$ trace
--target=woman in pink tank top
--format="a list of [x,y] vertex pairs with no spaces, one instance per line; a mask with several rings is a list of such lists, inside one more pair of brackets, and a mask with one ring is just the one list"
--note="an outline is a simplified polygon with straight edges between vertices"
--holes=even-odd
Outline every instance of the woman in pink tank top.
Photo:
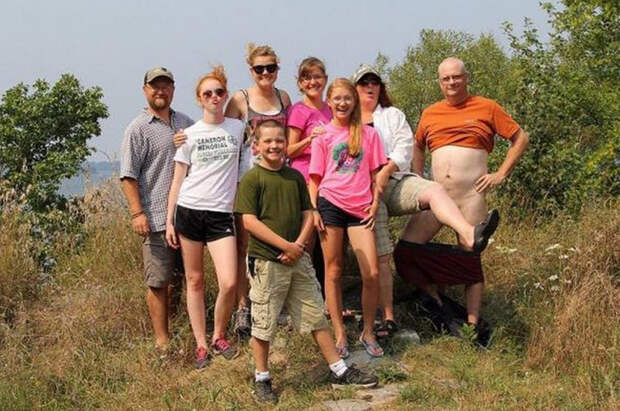
[[[275,83],[278,77],[279,67],[279,60],[274,50],[268,45],[256,46],[250,42],[247,48],[247,55],[246,59],[254,84],[247,88],[237,91],[232,97],[226,109],[226,116],[239,119],[246,123],[246,131],[239,166],[239,180],[257,161],[254,145],[254,131],[258,124],[266,120],[275,120],[286,127],[286,116],[287,110],[291,103],[289,95],[284,91],[276,88]],[[244,228],[240,218],[236,218],[238,261],[238,283],[237,302],[238,306],[234,328],[238,335],[243,338],[249,337],[251,324],[248,297],[249,285],[246,274],[246,260],[248,241],[248,233]]]

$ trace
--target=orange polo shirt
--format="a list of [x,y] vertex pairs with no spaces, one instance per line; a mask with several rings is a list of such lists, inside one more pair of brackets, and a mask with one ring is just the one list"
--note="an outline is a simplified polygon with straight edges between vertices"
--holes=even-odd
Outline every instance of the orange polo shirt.
[[445,145],[453,145],[487,150],[489,153],[493,150],[495,133],[508,140],[521,128],[498,103],[493,100],[478,96],[470,96],[467,100],[456,106],[451,105],[445,100],[435,103],[424,110],[420,119],[415,136],[416,143],[423,147],[427,146],[431,152]]

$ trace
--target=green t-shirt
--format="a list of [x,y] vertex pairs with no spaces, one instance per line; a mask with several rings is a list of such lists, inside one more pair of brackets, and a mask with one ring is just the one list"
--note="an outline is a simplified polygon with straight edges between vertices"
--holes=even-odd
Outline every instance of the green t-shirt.
[[[288,241],[295,241],[300,233],[302,220],[302,212],[311,208],[305,180],[301,173],[296,170],[286,166],[277,171],[269,170],[257,165],[243,175],[238,188],[234,210],[237,214],[253,214],[275,233]],[[281,254],[280,250],[250,235],[248,250],[248,256],[274,261],[278,261],[277,256]]]

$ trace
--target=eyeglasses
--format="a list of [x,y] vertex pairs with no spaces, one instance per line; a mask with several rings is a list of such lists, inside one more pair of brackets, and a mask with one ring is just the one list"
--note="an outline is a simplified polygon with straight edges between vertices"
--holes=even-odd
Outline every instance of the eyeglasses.
[[462,81],[465,77],[465,74],[457,74],[459,75],[445,76],[440,78],[440,81],[443,83],[448,83],[452,80],[456,82]]
[[207,99],[211,98],[214,94],[219,97],[221,98],[222,97],[226,94],[226,90],[222,88],[216,88],[218,89],[210,90],[206,90],[201,93],[201,96],[206,99]]
[[262,74],[265,70],[269,73],[273,73],[277,71],[279,68],[278,64],[272,63],[274,64],[262,65],[258,65],[252,66],[252,70],[257,74]]
[[378,86],[381,85],[381,81],[379,79],[373,78],[369,78],[371,79],[362,79],[356,84],[364,87],[370,85],[374,86]]
[[336,104],[345,103],[351,103],[355,102],[355,98],[353,96],[347,95],[345,96],[337,96],[333,98],[332,97],[332,102]]
[[309,82],[312,80],[319,81],[325,79],[326,76],[322,75],[303,75],[300,79],[300,80],[305,82]]

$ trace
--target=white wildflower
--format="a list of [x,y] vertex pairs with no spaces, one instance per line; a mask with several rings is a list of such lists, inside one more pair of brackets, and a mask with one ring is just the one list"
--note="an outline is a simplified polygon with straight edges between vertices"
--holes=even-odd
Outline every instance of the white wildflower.
[[554,281],[558,280],[559,276],[558,278],[558,275],[553,275],[549,277],[548,278],[549,281]]
[[557,285],[553,285],[555,286],[551,286],[550,289],[550,290],[554,292],[559,290],[561,288]]
[[562,247],[561,244],[557,243],[547,247],[544,251],[546,252],[554,250]]
[[511,248],[504,246],[498,245],[500,246],[496,246],[496,249],[500,252],[505,254],[509,254],[513,253],[517,251],[517,248]]

